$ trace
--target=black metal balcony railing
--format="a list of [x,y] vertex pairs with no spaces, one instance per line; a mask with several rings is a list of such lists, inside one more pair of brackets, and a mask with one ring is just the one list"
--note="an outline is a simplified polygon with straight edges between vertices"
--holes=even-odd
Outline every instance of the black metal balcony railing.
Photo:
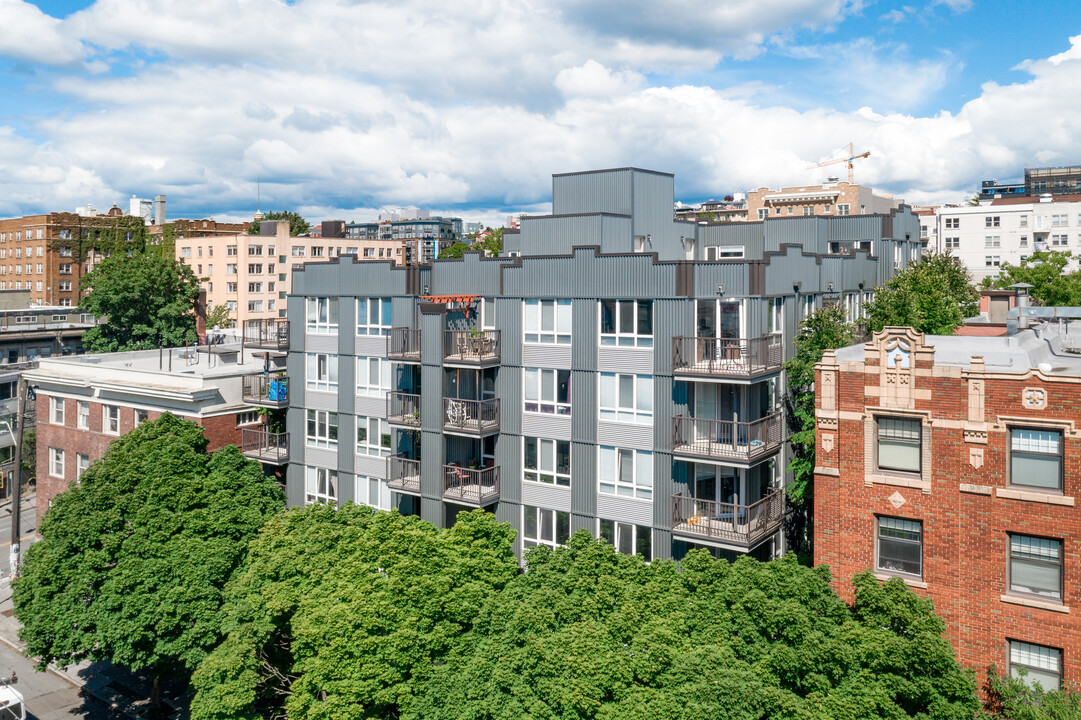
[[281,350],[287,350],[289,346],[289,321],[285,319],[254,319],[245,321],[243,332],[245,345],[262,349]]
[[452,330],[444,332],[444,362],[479,365],[496,364],[500,361],[500,330],[478,330],[474,329],[462,331]]
[[778,531],[783,521],[783,493],[772,490],[761,499],[750,505],[744,505],[704,500],[678,494],[672,496],[672,534],[696,541],[704,540],[737,546],[749,550]]
[[779,372],[783,363],[783,345],[779,335],[770,335],[765,337],[749,338],[673,337],[673,369],[674,373],[712,377],[739,378],[747,379]]
[[777,451],[784,439],[783,416],[779,411],[750,422],[703,419],[681,416],[672,417],[672,442],[673,454],[715,460],[727,460],[743,462],[751,462],[770,455]]
[[421,490],[420,478],[421,478],[420,460],[406,457],[401,454],[388,457],[387,484],[390,489],[411,494],[420,494]]
[[420,395],[399,391],[389,391],[387,395],[387,419],[390,424],[403,425],[411,427],[420,427]]
[[444,398],[444,417],[443,424],[445,430],[473,433],[482,433],[498,431],[500,423],[500,406],[498,398],[491,398],[483,400],[475,400],[448,398]]
[[417,328],[402,328],[391,328],[387,337],[387,347],[386,352],[388,359],[401,361],[420,362],[421,342],[421,331]]
[[289,434],[284,432],[276,433],[264,429],[250,428],[243,428],[241,435],[241,452],[246,456],[264,463],[278,465],[287,463],[289,459]]
[[262,373],[256,373],[242,377],[242,397],[244,402],[254,405],[273,408],[282,408],[288,406],[288,379],[286,375],[281,373],[266,374]]
[[452,464],[444,466],[443,498],[448,501],[478,506],[486,505],[499,499],[500,491],[500,475],[498,466],[478,469],[471,469]]

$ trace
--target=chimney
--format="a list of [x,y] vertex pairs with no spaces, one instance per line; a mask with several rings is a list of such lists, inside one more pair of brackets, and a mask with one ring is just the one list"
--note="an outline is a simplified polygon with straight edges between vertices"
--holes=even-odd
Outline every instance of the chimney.
[[154,202],[154,225],[164,225],[166,221],[165,204],[166,206],[166,195],[161,194],[155,195]]

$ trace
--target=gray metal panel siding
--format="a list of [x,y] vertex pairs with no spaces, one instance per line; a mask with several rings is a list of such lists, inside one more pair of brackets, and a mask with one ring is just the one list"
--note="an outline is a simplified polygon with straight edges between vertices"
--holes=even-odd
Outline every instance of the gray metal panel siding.
[[567,512],[571,512],[571,492],[569,488],[534,482],[522,482],[521,487],[521,504],[529,505]]
[[335,261],[307,263],[292,271],[292,292],[298,295],[311,296],[356,296],[358,288],[363,288],[363,296],[382,297],[406,294],[406,281],[408,268],[394,265],[393,261],[355,259],[349,255]]
[[[305,463],[304,445],[306,418],[306,410],[301,406],[293,405],[288,412],[286,418],[286,427],[289,434],[290,444],[290,462]],[[296,403],[301,401],[294,396],[294,392],[291,388],[288,395],[292,396],[291,402]]]
[[582,371],[572,370],[571,375],[571,408],[572,438],[582,442],[596,442],[597,434],[598,395],[597,382],[597,373],[590,371]]
[[335,351],[340,355],[353,354],[356,332],[356,323],[357,303],[355,298],[349,297],[339,297],[339,326],[337,347]]
[[674,492],[673,473],[673,459],[671,454],[662,452],[655,452],[653,456],[654,460],[654,484],[652,525],[659,528],[670,529],[671,525],[671,496]]
[[689,391],[689,382],[675,381],[669,376],[659,376],[655,378],[654,391],[654,406],[653,447],[657,450],[671,451],[671,418],[687,412],[688,408],[687,396]]
[[597,526],[597,522],[595,517],[590,515],[583,515],[572,513],[571,518],[571,529],[572,535],[580,530],[585,530],[591,535],[596,536]]
[[[318,448],[305,445],[305,461],[306,465],[330,468],[338,468],[339,454],[336,449]],[[303,443],[303,434],[301,437],[301,443]]]
[[286,483],[286,508],[302,506],[304,503],[305,489],[304,466],[292,460],[287,468]]
[[305,338],[304,345],[306,352],[312,352],[336,354],[339,352],[339,339],[337,335],[325,334],[307,334]]
[[426,498],[435,498],[441,501],[443,485],[443,469],[445,455],[444,438],[442,432],[421,431],[421,443],[423,449],[421,455],[421,495]]
[[794,288],[798,283],[801,288],[800,292],[805,294],[818,292],[822,290],[820,277],[821,269],[816,256],[803,253],[800,247],[791,245],[785,248],[785,254],[772,254],[766,260],[765,273],[766,283],[765,294],[771,296],[795,294]]
[[318,391],[311,390],[307,392],[306,404],[306,408],[335,412],[339,412],[339,401],[337,393]]
[[654,349],[614,347],[601,346],[598,350],[597,370],[604,372],[630,372],[651,375],[654,371]]
[[523,315],[523,305],[520,299],[512,297],[500,297],[495,300],[495,326],[500,332],[501,362],[503,366],[522,364]]
[[699,298],[718,297],[717,286],[724,286],[723,297],[740,297],[748,295],[750,291],[749,282],[749,266],[746,262],[717,262],[696,264],[694,268],[695,296]]
[[363,356],[386,357],[387,340],[385,336],[355,335],[354,329],[353,336],[350,340],[351,347],[349,352],[354,352],[358,356]]
[[765,249],[765,237],[762,223],[747,223],[738,222],[721,225],[698,226],[699,242],[695,252],[696,259],[704,260],[706,256],[704,248],[710,246],[740,246],[744,248],[744,255],[746,259],[760,259]]
[[[607,212],[630,215],[632,211],[632,172],[628,169],[620,169],[615,171],[577,174],[553,177],[553,213],[560,214]],[[669,215],[671,218],[671,204],[669,204]]]
[[304,352],[290,351],[286,363],[288,377],[291,381],[288,391],[288,399],[290,410],[302,412],[305,400],[305,385],[306,361]]
[[596,513],[597,517],[649,526],[653,524],[654,519],[653,506],[651,502],[614,496],[605,494],[598,494],[596,498],[597,509]]
[[[572,370],[595,370],[597,366],[597,359],[599,312],[599,306],[597,301],[593,299],[574,299],[572,303]],[[577,391],[572,381],[572,404],[575,399],[573,393]]]
[[497,437],[495,451],[495,462],[500,468],[500,475],[501,501],[519,502],[522,495],[522,479],[521,475],[522,461],[521,436],[508,434]]
[[289,331],[290,349],[303,351],[305,347],[306,309],[305,304],[306,300],[303,296],[289,295],[286,301],[288,319],[290,324]]
[[[443,345],[444,313],[421,313],[421,359],[425,366],[441,366],[443,358]],[[442,388],[442,381],[436,387]],[[421,381],[426,382],[427,376]]]
[[416,299],[410,296],[404,297],[393,297],[391,301],[392,309],[392,325],[395,327],[416,327],[417,318],[416,307]]
[[339,472],[354,472],[356,428],[355,417],[351,415],[338,415],[338,439],[337,460]]
[[615,446],[645,450],[653,450],[654,430],[652,425],[643,425],[602,421],[597,421],[597,443],[601,445]]
[[356,503],[355,482],[355,477],[351,474],[343,471],[339,471],[338,478],[338,506],[340,507],[349,502]]
[[582,442],[571,442],[571,461],[572,477],[571,481],[572,509],[575,514],[588,516],[596,516],[597,504],[597,489],[596,470],[597,458],[595,445]]
[[559,440],[571,440],[573,436],[572,431],[572,421],[570,417],[533,413],[521,413],[521,435],[547,438]]
[[386,396],[355,396],[353,399],[354,407],[353,412],[360,416],[386,418],[387,403]]
[[355,474],[384,479],[386,478],[386,472],[387,462],[386,458],[366,455],[355,455],[353,460]]
[[673,217],[674,193],[674,176],[632,171],[633,227],[634,235],[639,236],[653,235],[655,245],[662,243],[670,247],[673,236],[678,237],[680,230],[676,227]]
[[504,291],[511,295],[527,298],[601,298],[675,297],[676,263],[655,264],[651,254],[634,254],[610,256],[596,254],[593,248],[581,248],[574,251],[573,259],[538,257],[522,257],[522,267],[505,267],[504,272]]
[[522,433],[522,418],[523,400],[522,371],[520,367],[512,366],[502,366],[498,371],[496,378],[496,394],[500,401],[500,432],[518,434]]
[[501,501],[496,505],[495,514],[497,521],[509,524],[515,531],[514,550],[517,556],[521,557],[522,553],[521,526],[521,506],[514,503]]
[[468,294],[486,297],[497,296],[500,292],[501,270],[502,262],[495,259],[483,259],[480,253],[468,252],[460,259],[443,260],[432,263],[430,292],[434,295]]
[[572,365],[571,345],[542,344],[522,344],[521,346],[521,366],[526,367],[553,368],[558,369],[570,369]]
[[672,374],[672,338],[679,336],[694,336],[696,331],[695,318],[695,301],[687,299],[659,299],[654,301],[653,313],[654,329],[654,374]]
[[[523,218],[521,234],[523,255],[569,255],[575,246],[604,246],[604,226],[600,214],[588,217],[545,217]],[[628,235],[625,251],[630,251],[630,239]]]
[[[439,528],[445,527],[445,515],[442,500],[423,496],[420,500],[420,517]],[[422,474],[422,485],[424,479]]]

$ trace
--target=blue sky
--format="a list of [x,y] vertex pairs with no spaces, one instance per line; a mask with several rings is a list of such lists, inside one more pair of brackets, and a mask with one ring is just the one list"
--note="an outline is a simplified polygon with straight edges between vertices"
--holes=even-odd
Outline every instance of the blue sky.
[[865,0],[554,0],[526,3],[510,0],[368,2],[363,0],[99,0],[91,2],[0,0],[0,53],[0,217],[93,204],[102,210],[133,195],[167,194],[172,217],[250,218],[257,177],[262,179],[264,208],[298,208],[311,218],[367,219],[384,206],[415,205],[496,223],[509,212],[546,210],[552,173],[631,164],[675,173],[678,199],[691,202],[741,190],[821,181],[825,173],[807,166],[840,154],[850,141],[873,155],[857,167],[857,180],[917,202],[958,202],[985,178],[1019,178],[1025,165],[1081,163],[1081,2],[1058,0],[1029,3],[947,0],[900,3]]

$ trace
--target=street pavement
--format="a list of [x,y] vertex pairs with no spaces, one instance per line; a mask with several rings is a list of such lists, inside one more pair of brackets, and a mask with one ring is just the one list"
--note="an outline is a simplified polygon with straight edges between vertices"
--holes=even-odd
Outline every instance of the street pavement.
[[0,675],[9,676],[14,670],[19,678],[13,687],[23,694],[27,709],[27,718],[36,718],[40,720],[54,720],[64,718],[86,718],[90,720],[118,720],[127,717],[112,710],[105,704],[68,680],[53,673],[36,671],[34,662],[0,642]]
[[[0,578],[9,578],[12,517],[10,500],[0,504]],[[32,494],[23,497],[20,509],[20,548],[23,554],[36,538],[36,496]]]

